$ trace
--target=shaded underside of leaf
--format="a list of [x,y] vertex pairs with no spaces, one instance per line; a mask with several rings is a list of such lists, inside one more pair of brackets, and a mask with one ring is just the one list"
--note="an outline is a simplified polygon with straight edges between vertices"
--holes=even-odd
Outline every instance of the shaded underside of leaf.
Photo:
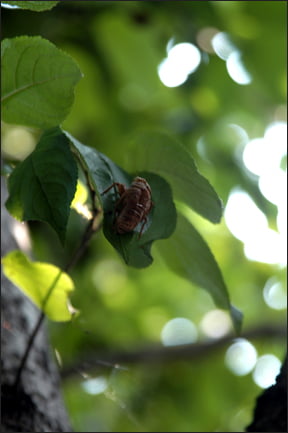
[[230,303],[228,291],[217,263],[211,251],[206,243],[190,222],[187,221],[182,215],[178,213],[177,227],[173,235],[167,241],[158,243],[158,249],[169,267],[176,273],[208,291],[212,297],[215,303],[220,308],[229,309],[235,329],[240,332],[242,314],[234,307]]
[[74,87],[81,77],[81,72],[72,58],[48,41],[38,36],[34,37],[23,36],[4,40],[1,44],[1,76],[2,98],[2,119],[6,122],[36,127],[46,129],[60,124],[67,117],[74,100]]
[[70,204],[75,194],[77,177],[77,166],[70,149],[67,137],[63,134],[59,128],[55,128],[44,133],[34,151],[21,163],[15,168],[8,180],[9,197],[6,203],[6,207],[13,216],[21,221],[34,220],[44,221],[50,225],[57,233],[62,243],[64,244],[66,228],[70,211]]
[[70,277],[60,269],[53,265],[45,263],[36,262],[32,262],[20,251],[12,251],[5,256],[2,260],[4,274],[30,298],[32,302],[44,312],[49,319],[56,321],[66,321],[70,320],[75,312],[70,306],[68,296],[74,289],[74,284]]
[[218,223],[222,215],[222,202],[215,191],[206,178],[199,173],[192,157],[188,151],[175,139],[164,133],[158,132],[142,132],[130,145],[127,154],[127,162],[129,170],[147,170],[158,174],[166,179],[170,184],[172,188],[174,198],[185,203],[191,208],[205,218],[214,223]]

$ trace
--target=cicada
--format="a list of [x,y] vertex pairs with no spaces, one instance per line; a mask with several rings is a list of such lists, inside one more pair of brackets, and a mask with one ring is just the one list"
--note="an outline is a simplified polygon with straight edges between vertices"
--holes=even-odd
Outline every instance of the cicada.
[[107,193],[111,188],[116,187],[119,195],[120,196],[115,205],[115,212],[114,229],[119,234],[127,233],[133,231],[140,222],[142,225],[139,234],[139,238],[141,237],[145,225],[147,221],[147,218],[153,206],[151,188],[147,181],[141,177],[135,177],[130,186],[128,187],[121,183],[115,182],[106,189],[102,194]]

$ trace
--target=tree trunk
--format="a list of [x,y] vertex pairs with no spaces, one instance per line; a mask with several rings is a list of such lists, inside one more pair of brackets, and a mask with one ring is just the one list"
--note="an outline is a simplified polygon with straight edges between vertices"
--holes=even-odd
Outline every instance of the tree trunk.
[[287,355],[282,366],[281,371],[276,380],[276,384],[265,390],[258,398],[256,402],[253,421],[246,429],[247,432],[287,432]]
[[[2,319],[1,347],[2,383],[1,399],[2,403],[2,412],[1,431],[6,432],[72,432],[60,392],[60,383],[58,370],[51,353],[44,324],[40,328],[31,350],[17,386],[14,386],[15,378],[30,336],[40,315],[39,311],[22,292],[1,273],[2,301],[1,305]],[[2,243],[1,252],[2,256],[11,250],[18,248],[12,233],[12,228],[15,222],[7,212],[4,205],[7,195],[5,183],[2,178],[1,183],[1,211]]]

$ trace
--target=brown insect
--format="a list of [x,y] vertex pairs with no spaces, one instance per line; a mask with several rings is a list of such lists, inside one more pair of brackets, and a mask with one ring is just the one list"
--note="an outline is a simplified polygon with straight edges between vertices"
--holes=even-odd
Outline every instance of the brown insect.
[[135,177],[132,183],[128,188],[123,184],[115,182],[104,191],[101,193],[104,194],[116,185],[120,197],[115,205],[115,217],[114,228],[117,233],[121,234],[133,231],[139,223],[143,222],[138,238],[141,237],[145,224],[147,221],[147,217],[153,205],[151,194],[151,189],[147,181],[143,178],[139,177]]

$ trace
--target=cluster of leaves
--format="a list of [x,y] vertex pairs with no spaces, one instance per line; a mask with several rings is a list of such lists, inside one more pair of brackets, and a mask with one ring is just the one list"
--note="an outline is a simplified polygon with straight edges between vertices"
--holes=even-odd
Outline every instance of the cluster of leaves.
[[[9,197],[6,204],[8,210],[13,216],[21,221],[38,220],[48,223],[57,233],[64,245],[71,203],[75,194],[78,175],[77,163],[86,175],[87,183],[93,200],[92,207],[104,215],[103,231],[106,237],[123,258],[128,265],[140,268],[152,264],[151,245],[158,239],[170,238],[159,245],[159,249],[168,265],[177,273],[209,291],[218,307],[230,310],[235,329],[240,330],[241,314],[231,306],[227,289],[216,261],[205,241],[181,212],[181,206],[177,212],[173,201],[184,204],[213,223],[219,222],[222,214],[221,201],[208,181],[199,173],[191,156],[176,140],[162,133],[143,133],[133,141],[127,151],[129,159],[129,172],[125,171],[102,153],[81,143],[70,134],[61,129],[61,125],[72,107],[75,86],[82,76],[80,69],[72,58],[48,41],[39,37],[21,37],[3,40],[1,48],[2,70],[2,118],[4,122],[30,126],[41,130],[42,134],[34,151],[14,169],[8,180]],[[137,228],[133,233],[117,234],[114,229],[115,190],[102,194],[110,185],[116,182],[129,186],[135,174],[143,176],[149,182],[152,191],[153,209],[150,213],[143,234],[139,239]],[[51,302],[47,302],[47,293],[51,293],[51,284],[39,290],[37,276],[40,268],[34,268],[22,255],[10,253],[4,260],[4,269],[8,277],[18,284],[52,320],[67,320],[67,312],[54,316],[50,314]],[[33,3],[33,10],[43,10],[43,2],[26,2],[26,9]],[[61,277],[52,287],[68,294],[66,285],[61,286]],[[23,266],[30,270],[37,284],[30,284]],[[22,2],[7,2],[22,7]],[[58,2],[46,2],[49,8]]]

